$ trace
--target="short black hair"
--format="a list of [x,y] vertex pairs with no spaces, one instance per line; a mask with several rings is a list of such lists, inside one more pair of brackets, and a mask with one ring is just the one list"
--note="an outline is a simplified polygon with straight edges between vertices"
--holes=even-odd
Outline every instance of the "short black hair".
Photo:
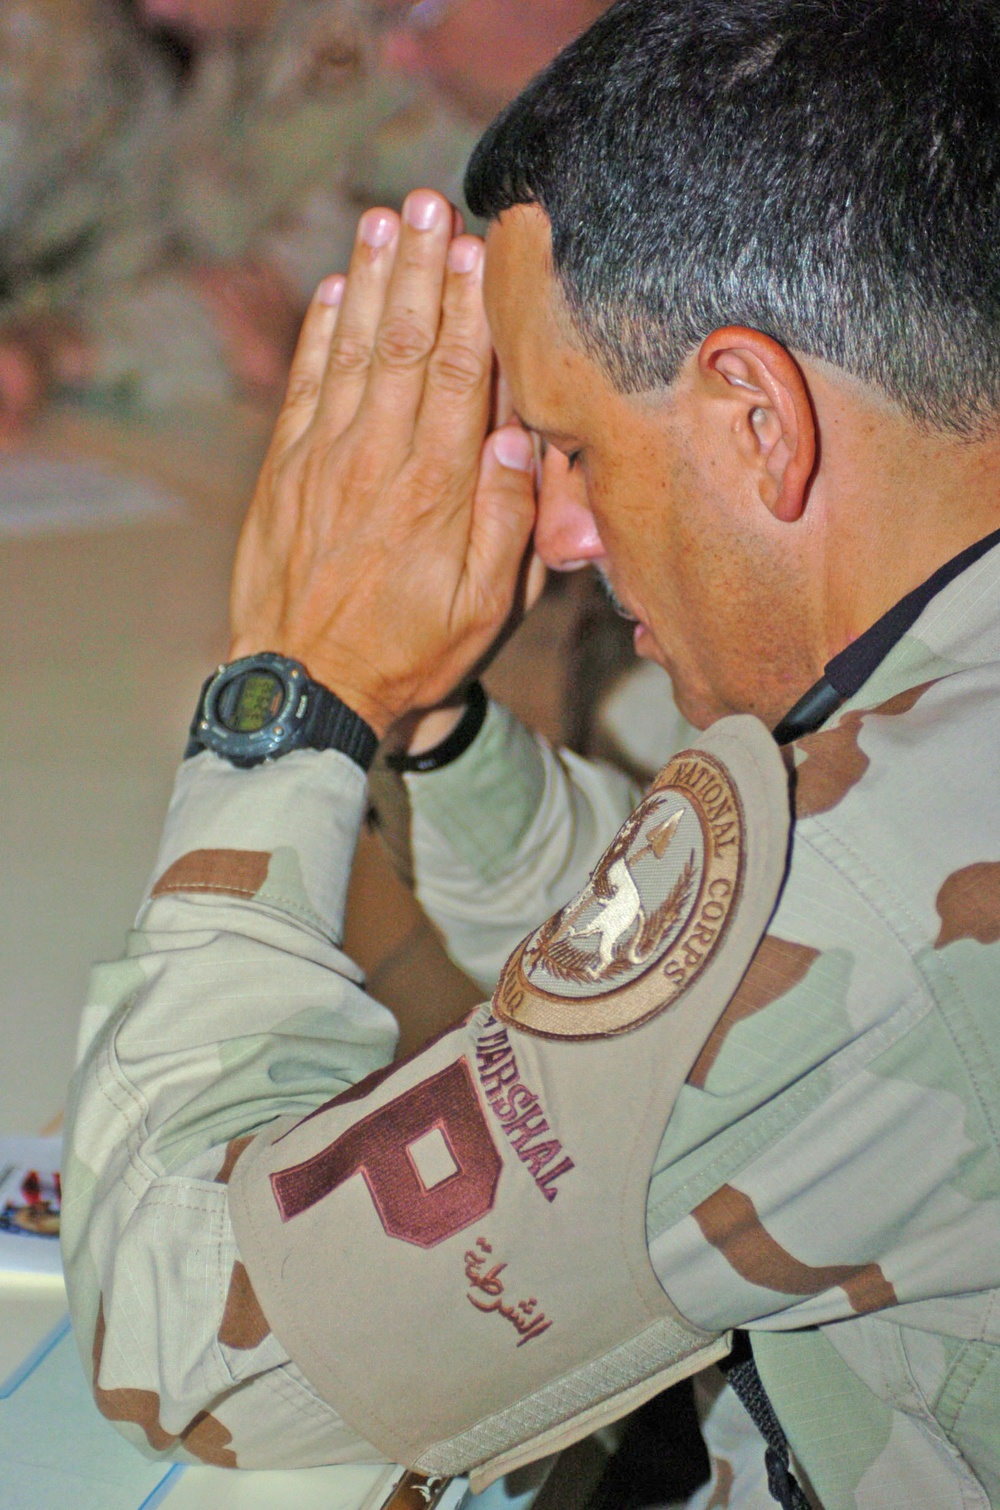
[[480,139],[466,174],[466,197],[473,212],[487,220],[518,204],[537,203],[551,221],[554,265],[582,343],[621,391],[641,391],[670,384],[686,354],[718,326],[740,323],[765,332],[789,349],[826,360],[880,389],[920,423],[973,437],[996,424],[1000,413],[1000,12],[996,0],[619,0],[508,107]]

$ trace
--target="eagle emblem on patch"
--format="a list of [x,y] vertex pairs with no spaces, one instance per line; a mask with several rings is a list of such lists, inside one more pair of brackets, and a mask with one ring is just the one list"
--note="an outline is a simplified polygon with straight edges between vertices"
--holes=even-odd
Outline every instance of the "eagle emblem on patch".
[[745,842],[745,821],[739,793],[724,764],[704,750],[688,750],[677,755],[663,771],[602,856],[583,891],[520,944],[505,965],[493,1000],[496,1017],[543,1036],[583,1038],[627,1031],[667,1008],[699,975],[721,942],[741,888]]

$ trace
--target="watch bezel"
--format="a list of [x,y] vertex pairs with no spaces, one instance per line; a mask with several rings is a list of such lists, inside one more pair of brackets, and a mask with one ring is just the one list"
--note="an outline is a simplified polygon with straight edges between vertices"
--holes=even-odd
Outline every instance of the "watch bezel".
[[[302,744],[309,710],[309,678],[302,663],[275,653],[261,652],[220,666],[205,691],[200,716],[193,731],[204,746],[237,765],[254,765]],[[265,726],[255,731],[235,731],[227,729],[219,717],[218,706],[221,696],[234,681],[254,671],[266,671],[282,683],[283,695],[280,707]]]

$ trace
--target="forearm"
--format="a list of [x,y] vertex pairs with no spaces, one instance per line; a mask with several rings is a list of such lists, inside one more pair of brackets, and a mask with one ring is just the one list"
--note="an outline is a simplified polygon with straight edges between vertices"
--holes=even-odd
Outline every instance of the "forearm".
[[[252,771],[239,771],[206,753],[182,767],[151,889],[123,961],[95,970],[69,1117],[65,1254],[72,1309],[84,1359],[95,1364],[98,1403],[140,1444],[242,1465],[331,1461],[372,1454],[300,1380],[260,1315],[244,1277],[229,1222],[225,1182],[243,1137],[286,1111],[307,1112],[392,1058],[396,1033],[393,1018],[360,990],[359,973],[338,947],[347,878],[366,791],[362,771],[337,753],[301,752]],[[228,1442],[217,1457],[195,1423],[204,1411],[223,1424]]]
[[439,770],[397,778],[382,771],[372,783],[383,836],[398,869],[411,880],[420,902],[440,931],[456,963],[490,990],[508,953],[527,931],[559,907],[582,886],[604,848],[638,800],[638,787],[614,769],[553,748],[522,726],[506,709],[491,703],[485,725],[471,747],[453,763]]

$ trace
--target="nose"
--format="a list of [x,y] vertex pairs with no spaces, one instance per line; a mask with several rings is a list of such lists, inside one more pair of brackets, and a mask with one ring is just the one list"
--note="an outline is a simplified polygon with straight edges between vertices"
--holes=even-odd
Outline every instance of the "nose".
[[596,523],[587,503],[586,488],[582,474],[570,466],[565,456],[550,445],[543,459],[534,540],[536,551],[550,570],[567,572],[604,558],[605,551]]

